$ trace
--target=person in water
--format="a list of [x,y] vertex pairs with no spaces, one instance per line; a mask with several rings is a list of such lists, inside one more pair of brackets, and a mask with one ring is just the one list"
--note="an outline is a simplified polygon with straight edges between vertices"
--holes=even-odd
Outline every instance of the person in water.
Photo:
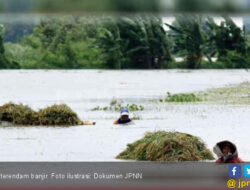
[[122,108],[124,109],[121,109],[120,113],[121,115],[119,119],[114,122],[114,124],[118,125],[119,124],[125,124],[133,122],[132,121],[129,117],[129,110],[126,108]]
[[238,154],[236,145],[229,141],[221,141],[216,144],[213,149],[214,153],[218,156],[218,159],[215,161],[218,163],[240,163],[244,161],[238,157]]

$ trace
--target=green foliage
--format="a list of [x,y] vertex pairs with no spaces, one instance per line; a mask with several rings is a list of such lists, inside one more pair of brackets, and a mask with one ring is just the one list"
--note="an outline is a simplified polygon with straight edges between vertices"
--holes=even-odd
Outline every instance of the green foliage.
[[175,48],[179,55],[184,56],[187,63],[187,67],[191,69],[196,69],[200,67],[201,62],[202,58],[205,54],[205,49],[206,37],[205,33],[202,28],[202,19],[200,16],[192,15],[178,15],[174,24],[172,25],[166,24],[170,29],[169,35],[173,38],[175,44]]
[[122,18],[119,23],[122,27],[123,32],[122,36],[130,42],[128,45],[128,54],[130,57],[130,63],[133,67],[140,68],[146,68],[150,69],[157,68],[163,68],[164,63],[167,67],[169,62],[171,61],[171,57],[169,49],[169,44],[170,44],[163,26],[162,20],[160,18],[150,15],[144,15],[142,16],[138,16],[134,18]]
[[[40,54],[32,48],[29,46],[24,45],[16,43],[5,43],[5,47],[6,49],[5,54],[8,59],[12,62],[16,62],[21,68],[33,68],[33,63],[36,63]],[[26,66],[27,64],[27,67]]]
[[216,62],[204,61],[204,59],[201,63],[200,69],[225,69],[227,68],[225,64],[223,63],[225,62],[215,61]]
[[[181,65],[181,67],[194,69],[197,68],[248,68],[249,57],[249,53],[247,53],[247,49],[249,45],[247,45],[247,40],[244,29],[243,30],[236,25],[230,17],[225,16],[220,25],[217,25],[212,18],[208,17],[206,20],[199,16],[193,15],[183,15],[175,17],[177,18],[173,25],[166,24],[171,28],[169,34],[172,38],[175,44],[174,52],[175,50],[179,56],[184,56],[186,61],[187,65]],[[202,64],[202,58],[206,57],[209,61],[209,64]],[[212,62],[212,57],[216,57],[218,54],[219,62]],[[234,63],[235,60],[238,63]],[[176,62],[174,65],[178,65]]]
[[[143,111],[144,109],[145,108],[141,105],[131,104],[127,104],[126,106],[122,106],[121,108],[125,107],[129,109],[131,111]],[[119,110],[121,110],[120,108]]]
[[120,69],[125,68],[161,68],[168,63],[171,59],[169,48],[169,42],[167,38],[165,30],[164,30],[162,21],[160,18],[153,16],[138,15],[133,17],[129,17],[109,18],[104,24],[100,32],[100,45],[106,58],[107,62],[109,68],[116,68]]
[[4,29],[5,30],[3,25],[0,25],[0,69],[5,69],[9,67],[9,62],[6,57],[5,54],[5,50],[3,42],[4,33]]
[[212,18],[208,18],[206,25],[208,26],[209,36],[209,41],[214,44],[217,49],[219,56],[219,57],[227,55],[227,51],[235,51],[240,54],[242,55],[246,55],[247,47],[247,40],[245,35],[245,31],[243,30],[235,24],[231,18],[227,16],[224,16],[224,21],[222,21],[220,25],[217,25]]
[[[1,24],[0,37],[0,69],[84,69],[89,68],[112,69],[151,69],[174,68],[188,68],[193,69],[204,68],[249,68],[250,50],[249,36],[247,36],[245,30],[238,27],[230,17],[224,17],[224,21],[218,26],[211,17],[206,18],[196,15],[177,15],[175,21],[172,25],[168,25],[170,30],[166,32],[162,19],[157,16],[149,14],[139,14],[131,16],[75,16],[45,17],[34,27],[33,34],[30,30],[33,24],[27,25],[27,36],[22,38],[14,32],[13,43],[5,43],[3,46],[4,28]],[[178,57],[185,57],[184,62],[175,62],[172,58],[171,53]],[[12,36],[9,30],[14,27],[10,23],[7,35]],[[211,60],[215,57],[219,58],[215,63]],[[20,24],[21,28],[26,26]],[[17,41],[16,37],[21,40]],[[203,58],[207,58],[206,62]]]
[[106,62],[105,66],[108,68],[115,69],[121,69],[127,60],[125,53],[126,47],[126,45],[121,38],[120,29],[117,25],[117,24],[113,18],[108,19],[105,23],[104,22],[103,28],[100,29],[99,33],[99,37],[98,41],[99,45],[101,48],[104,55],[105,62]]
[[15,125],[28,125],[28,126],[32,125],[53,126],[66,126],[81,125],[83,122],[78,118],[77,114],[66,105],[55,105],[42,109],[37,112],[33,110],[29,107],[22,104],[14,104],[10,102],[10,103],[0,106],[0,121],[6,121],[11,123]]
[[53,40],[56,35],[58,27],[58,21],[52,18],[50,19],[45,19],[43,20],[35,27],[34,32],[35,37],[39,38],[42,44],[42,47],[46,49],[47,48],[52,44]]
[[47,50],[42,59],[42,62],[44,62],[44,64],[47,64],[49,68],[60,69],[60,68],[71,69],[75,69],[77,66],[76,54],[75,53],[71,47],[71,45],[69,41],[67,41],[63,44],[58,44],[57,49],[54,53],[54,51],[49,51]]
[[75,58],[77,62],[76,67],[77,68],[105,68],[103,59],[104,59],[100,48],[97,46],[95,46],[95,40],[87,40],[89,41],[76,42],[72,43],[71,46],[73,52],[75,52]]
[[106,111],[111,110],[111,107],[105,106],[107,107],[102,107],[98,106],[93,108],[92,107],[91,111]]
[[38,116],[39,124],[41,125],[54,126],[75,125],[79,125],[81,122],[76,113],[70,108],[66,105],[52,105],[54,106],[47,107],[37,112]]
[[70,69],[93,68],[103,68],[103,56],[100,49],[95,43],[96,39],[97,31],[94,24],[90,24],[92,20],[95,24],[98,21],[95,17],[88,20],[84,17],[65,16],[61,18],[50,18],[44,19],[36,26],[32,35],[27,36],[19,43],[6,43],[7,57],[11,60],[15,61],[21,65],[21,68],[30,69]]
[[20,44],[21,45],[25,47],[27,46],[28,47],[34,49],[39,49],[42,45],[42,43],[39,38],[34,36],[35,35],[27,35],[29,36],[25,36],[22,40]]
[[90,110],[95,111],[119,111],[123,108],[127,108],[131,111],[143,111],[144,109],[145,108],[141,105],[131,104],[124,105],[120,104],[116,104],[114,105],[103,107],[98,106]]
[[225,68],[229,68],[231,69],[236,68],[234,69],[246,68],[250,68],[250,57],[243,56],[242,54],[237,52],[238,51],[227,51],[226,55],[220,57],[219,62],[222,62],[225,66]]
[[182,161],[194,161],[209,160],[213,160],[214,158],[211,152],[206,147],[204,143],[197,137],[188,134],[176,132],[170,132],[160,131],[153,133],[148,133],[141,139],[131,144],[127,144],[127,149],[119,154],[117,157],[119,159],[131,160],[146,161],[165,161],[169,162]]
[[16,125],[33,125],[33,121],[34,123],[36,120],[36,113],[29,107],[22,104],[14,104],[10,102],[11,103],[4,104],[4,105],[0,107],[0,120],[10,122]]
[[173,95],[168,92],[167,93],[167,98],[164,100],[160,100],[160,102],[196,102],[203,101],[193,93],[189,93],[173,94]]

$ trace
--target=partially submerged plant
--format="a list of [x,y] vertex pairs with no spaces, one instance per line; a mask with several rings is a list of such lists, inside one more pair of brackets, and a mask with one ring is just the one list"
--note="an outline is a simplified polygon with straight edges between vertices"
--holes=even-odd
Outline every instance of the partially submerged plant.
[[79,125],[81,122],[76,113],[70,108],[67,105],[63,104],[61,105],[56,105],[50,106],[40,110],[37,114],[38,114],[38,118],[40,126],[41,125],[53,125],[51,126],[60,125]]
[[112,110],[119,111],[123,108],[127,108],[131,111],[143,111],[144,109],[145,108],[141,105],[131,104],[124,105],[118,104],[112,108],[110,109]]
[[202,96],[203,101],[208,102],[223,104],[249,105],[250,103],[250,93],[249,95],[250,89],[250,82],[244,82],[239,84],[227,85],[226,87],[209,89],[205,91],[198,92],[198,94],[201,98]]
[[124,106],[122,107],[126,107],[131,111],[143,111],[144,109],[145,108],[141,105],[131,104],[126,105],[128,106]]
[[95,111],[120,111],[123,107],[124,109],[124,107],[129,109],[131,111],[143,111],[144,109],[145,108],[141,105],[131,104],[124,105],[120,104],[114,104],[116,105],[103,107],[98,106],[90,110]]
[[167,93],[167,98],[164,100],[160,100],[160,102],[165,102],[163,101],[168,102],[197,102],[202,101],[202,99],[198,97],[193,93],[186,93],[176,94],[172,94],[168,92]]
[[33,110],[29,107],[22,104],[15,104],[10,102],[10,103],[5,104],[2,106],[0,106],[0,121],[5,121],[11,123],[15,125],[36,125],[57,126],[65,126],[82,125],[84,122],[81,121],[73,110],[66,105],[55,105],[42,109],[37,112]]
[[97,106],[97,107],[91,109],[91,111],[106,111],[111,110],[111,107],[106,107],[108,106],[104,107]]
[[205,144],[202,142],[200,138],[188,134],[176,132],[168,132],[161,131],[153,133],[148,133],[141,139],[131,144],[127,144],[127,149],[119,154],[116,158],[121,159],[129,160],[148,161],[170,161],[168,162],[177,161],[194,161],[209,160],[213,160],[214,158],[210,150],[206,148]]
[[22,104],[15,104],[10,102],[10,103],[5,104],[2,106],[0,106],[0,120],[2,121],[6,121],[12,123],[16,125],[32,125],[33,123],[36,119],[36,112],[34,111],[29,107]]

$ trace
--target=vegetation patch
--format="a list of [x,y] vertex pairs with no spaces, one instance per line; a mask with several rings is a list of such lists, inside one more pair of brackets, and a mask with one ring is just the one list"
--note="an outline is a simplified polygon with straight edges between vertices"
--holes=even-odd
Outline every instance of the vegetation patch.
[[[208,69],[217,68],[221,69],[226,68],[250,68],[250,34],[247,30],[248,26],[244,27],[239,27],[230,16],[220,16],[223,18],[220,23],[215,22],[216,19],[210,16],[195,14],[177,14],[172,24],[164,23],[162,17],[150,14],[138,14],[131,16],[114,16],[104,14],[99,16],[90,15],[76,16],[71,15],[60,17],[50,16],[45,18],[41,18],[39,22],[29,22],[24,18],[20,18],[20,22],[8,22],[1,19],[0,32],[0,69],[88,69],[92,68],[105,69],[159,69],[180,68],[197,69],[204,68]],[[164,29],[166,24],[169,30]]]
[[213,160],[214,158],[210,150],[206,148],[206,145],[202,142],[200,138],[188,134],[176,132],[170,132],[161,131],[153,133],[148,133],[141,139],[131,144],[127,144],[127,149],[119,154],[116,158],[121,159],[129,160],[146,161],[166,161],[170,162],[181,161],[194,161],[209,160]]
[[222,103],[229,104],[250,104],[250,84],[249,82],[245,82],[240,84],[228,86],[229,87],[219,88],[213,89],[202,92],[197,93],[197,96],[200,97],[206,102]]
[[70,108],[66,105],[65,104],[61,105],[55,105],[42,109],[38,112],[38,116],[39,124],[42,125],[54,126],[55,125],[77,125],[81,124],[81,120],[80,120],[75,112]]
[[95,111],[119,111],[123,108],[125,107],[129,109],[131,111],[143,111],[144,109],[145,108],[141,105],[131,104],[124,105],[120,104],[116,104],[114,105],[103,107],[98,106],[90,110]]
[[159,102],[184,102],[182,103],[189,102],[196,102],[211,103],[232,104],[245,105],[249,105],[250,103],[250,82],[244,82],[242,83],[233,85],[229,85],[225,87],[220,88],[216,88],[198,92],[192,93],[171,94],[168,91],[167,96],[165,99],[160,99]]
[[166,99],[161,99],[158,101],[163,102],[197,102],[202,101],[202,99],[198,97],[193,93],[187,93],[175,94],[171,94],[168,92],[167,91],[167,95]]
[[2,121],[6,121],[12,123],[16,125],[31,125],[35,122],[37,121],[36,112],[34,111],[29,107],[22,104],[7,103],[0,107],[0,120]]
[[5,121],[13,124],[14,125],[28,125],[28,126],[32,125],[53,126],[67,126],[80,125],[83,123],[78,117],[76,113],[70,108],[66,105],[55,105],[42,109],[37,112],[33,110],[29,107],[25,105],[21,104],[15,104],[10,102],[10,103],[5,104],[2,106],[0,106],[0,121]]

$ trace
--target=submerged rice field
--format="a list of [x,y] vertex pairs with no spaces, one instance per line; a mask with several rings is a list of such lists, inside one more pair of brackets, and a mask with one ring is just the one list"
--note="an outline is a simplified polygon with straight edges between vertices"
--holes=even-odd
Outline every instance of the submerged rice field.
[[[11,71],[5,70],[0,72],[0,105],[10,102],[26,104],[35,110],[55,104],[66,104],[76,111],[81,120],[96,121],[96,126],[48,127],[31,126],[27,127],[0,127],[0,161],[120,161],[114,158],[121,152],[126,149],[126,145],[142,138],[146,132],[166,131],[188,133],[200,137],[211,151],[217,141],[226,140],[233,141],[238,147],[239,156],[246,161],[250,161],[250,152],[247,146],[250,142],[248,136],[250,121],[249,87],[250,73],[244,70],[198,70],[194,71],[186,70],[138,71],[71,70],[63,71],[28,70]],[[143,110],[131,112],[131,117],[136,118],[134,125],[114,126],[113,121],[119,117],[119,112],[114,110],[102,110],[92,111],[92,108],[110,106],[111,100],[116,100],[122,104],[135,104],[143,106]],[[188,93],[193,92],[198,96],[204,99],[204,101],[183,103],[168,102],[162,103],[157,100],[167,97],[167,92],[173,93]]]

